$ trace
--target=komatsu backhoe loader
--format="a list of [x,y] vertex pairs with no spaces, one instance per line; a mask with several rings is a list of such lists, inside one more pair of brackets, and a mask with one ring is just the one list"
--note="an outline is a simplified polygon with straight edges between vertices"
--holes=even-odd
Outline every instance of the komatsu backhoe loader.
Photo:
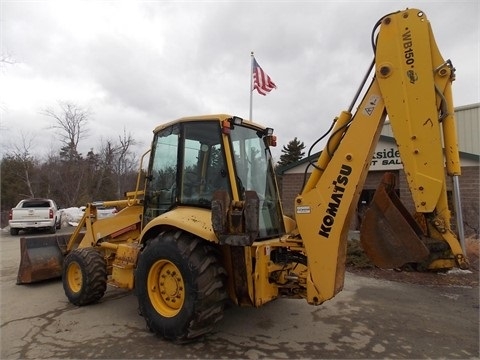
[[[394,193],[394,179],[386,174],[362,223],[361,239],[366,252],[378,266],[396,268],[406,265],[431,270],[468,267],[460,236],[453,232],[447,198],[447,174],[453,177],[457,188],[460,169],[451,87],[455,72],[451,62],[441,57],[425,14],[416,8],[385,15],[375,26],[372,35],[374,59],[350,107],[335,120],[329,139],[301,192],[295,200],[295,219],[284,217],[269,148],[277,142],[271,129],[234,116],[216,115],[184,118],[156,127],[149,154],[149,162],[144,181],[139,178],[136,191],[128,193],[125,200],[89,204],[79,225],[71,236],[22,240],[22,256],[17,283],[25,283],[62,275],[64,291],[71,303],[81,306],[96,302],[103,297],[107,284],[135,291],[141,312],[150,330],[168,339],[187,342],[209,332],[222,315],[227,300],[241,306],[260,306],[279,297],[304,298],[309,304],[318,305],[335,296],[343,288],[348,231],[379,135],[387,115],[393,130],[415,206],[415,214],[409,214]],[[95,211],[99,205],[122,208],[113,218],[97,219]]]

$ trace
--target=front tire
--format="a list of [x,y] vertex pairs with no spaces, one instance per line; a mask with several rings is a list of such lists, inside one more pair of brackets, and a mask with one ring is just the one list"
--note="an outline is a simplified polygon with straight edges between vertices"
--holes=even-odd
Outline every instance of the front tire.
[[106,290],[107,278],[107,272],[105,259],[101,253],[93,248],[82,248],[74,250],[67,255],[64,261],[62,278],[64,291],[67,297],[72,304],[79,306],[87,305],[96,302],[102,298]]
[[141,314],[143,315],[150,330],[167,339],[182,342],[190,341],[213,330],[214,324],[222,318],[225,301],[227,297],[225,285],[226,271],[220,264],[216,250],[211,244],[190,234],[179,231],[164,232],[148,243],[140,255],[135,275],[135,286]]

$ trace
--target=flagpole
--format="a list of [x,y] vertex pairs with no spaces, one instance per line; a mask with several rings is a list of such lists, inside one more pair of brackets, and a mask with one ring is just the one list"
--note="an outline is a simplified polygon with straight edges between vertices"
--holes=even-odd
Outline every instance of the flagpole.
[[251,60],[250,79],[250,90],[249,88],[250,93],[250,97],[249,114],[249,120],[252,121],[252,111],[253,93],[253,69],[254,57],[254,53],[252,50],[251,55]]

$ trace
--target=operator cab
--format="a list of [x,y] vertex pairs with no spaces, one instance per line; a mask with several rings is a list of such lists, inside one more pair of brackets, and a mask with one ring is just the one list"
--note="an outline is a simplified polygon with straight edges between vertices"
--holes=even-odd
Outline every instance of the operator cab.
[[152,219],[180,206],[211,209],[213,193],[218,190],[224,190],[232,201],[244,201],[246,191],[255,191],[259,199],[259,239],[277,237],[285,233],[282,213],[269,146],[272,142],[271,129],[266,129],[238,118],[222,115],[217,117],[198,117],[181,119],[156,129],[153,141],[145,194],[145,207],[144,222],[148,223]]

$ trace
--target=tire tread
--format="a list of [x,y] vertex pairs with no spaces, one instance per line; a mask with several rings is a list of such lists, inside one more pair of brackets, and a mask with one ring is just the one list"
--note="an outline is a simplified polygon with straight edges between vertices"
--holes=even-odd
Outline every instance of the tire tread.
[[[174,248],[187,264],[193,275],[194,296],[193,303],[193,311],[187,323],[179,323],[176,327],[167,329],[161,324],[162,320],[157,320],[161,315],[156,313],[149,316],[150,307],[145,304],[146,300],[140,297],[147,296],[147,292],[142,286],[136,289],[141,312],[145,318],[147,326],[150,330],[167,339],[180,343],[189,342],[212,331],[215,324],[222,318],[225,304],[228,297],[225,286],[227,273],[219,261],[219,253],[215,246],[191,234],[178,230],[173,230],[162,233],[148,243],[143,251],[148,253],[158,246],[167,245]],[[143,267],[140,275],[137,270],[136,276],[146,276]],[[136,283],[145,283],[145,279],[136,279]]]
[[[106,290],[107,282],[107,273],[105,261],[102,254],[93,248],[74,249],[67,257],[65,261],[63,277],[63,286],[66,294],[70,302],[78,306],[86,305],[97,302],[102,298]],[[82,274],[84,278],[83,286],[79,293],[73,293],[70,288],[66,274],[68,263],[76,260],[82,269]]]

